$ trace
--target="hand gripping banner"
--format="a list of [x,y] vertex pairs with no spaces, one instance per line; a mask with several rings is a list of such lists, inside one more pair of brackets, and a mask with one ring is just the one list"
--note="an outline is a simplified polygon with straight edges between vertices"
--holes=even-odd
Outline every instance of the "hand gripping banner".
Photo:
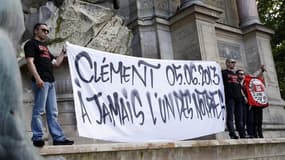
[[245,76],[245,80],[244,83],[248,100],[248,104],[253,107],[266,107],[269,105],[268,100],[268,98],[265,91],[265,86],[262,79],[260,78],[249,76]]
[[224,90],[220,66],[216,62],[204,61],[195,61],[161,60],[134,57],[114,54],[74,45],[67,43],[67,52],[72,84],[77,125],[78,131],[80,136],[110,141],[129,142],[171,141],[189,139],[212,134],[225,131],[225,107]]

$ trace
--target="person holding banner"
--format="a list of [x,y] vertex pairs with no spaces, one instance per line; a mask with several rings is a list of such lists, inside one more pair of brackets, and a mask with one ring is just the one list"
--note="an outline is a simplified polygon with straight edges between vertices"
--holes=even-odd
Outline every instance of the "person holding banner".
[[66,52],[64,48],[57,58],[52,55],[47,47],[44,42],[47,38],[49,31],[47,24],[41,23],[37,23],[34,27],[33,31],[34,37],[27,42],[24,47],[25,55],[29,72],[32,74],[32,86],[34,94],[34,105],[32,113],[31,128],[33,133],[32,140],[34,145],[38,147],[42,147],[45,143],[43,139],[43,135],[42,116],[46,110],[47,123],[49,130],[52,136],[54,145],[72,145],[74,142],[70,140],[65,137],[62,129],[59,124],[57,119],[58,113],[57,103],[56,96],[53,71],[53,66],[59,67],[63,60]]
[[238,81],[239,81],[242,88],[242,93],[244,97],[243,106],[243,116],[244,114],[243,120],[244,128],[246,128],[246,133],[247,131],[248,138],[254,138],[253,131],[253,109],[252,111],[251,106],[248,105],[248,101],[245,88],[244,86],[244,82],[245,74],[244,70],[240,69],[239,68],[236,72],[236,73],[238,76]]
[[263,77],[263,72],[266,71],[264,65],[261,65],[260,70],[256,71],[253,75],[245,74],[243,70],[237,70],[237,72],[240,82],[244,89],[244,91],[246,95],[246,103],[245,107],[246,109],[245,113],[247,116],[246,121],[246,125],[247,131],[249,138],[263,138],[262,126],[263,112],[263,108],[267,107],[269,105],[267,96],[265,93],[265,89]]
[[245,138],[245,131],[243,121],[243,103],[244,97],[242,93],[242,87],[238,81],[238,77],[235,71],[235,67],[236,61],[233,59],[226,59],[225,64],[226,62],[226,69],[222,70],[222,74],[223,78],[225,92],[226,110],[226,123],[229,133],[230,138],[234,139],[238,139],[239,137],[235,134],[234,123],[234,117],[235,119],[235,124],[240,137],[241,138]]

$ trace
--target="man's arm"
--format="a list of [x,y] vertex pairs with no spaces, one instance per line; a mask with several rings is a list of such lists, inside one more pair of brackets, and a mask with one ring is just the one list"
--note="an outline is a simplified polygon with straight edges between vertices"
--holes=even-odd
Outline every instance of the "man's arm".
[[66,51],[63,49],[60,54],[55,60],[52,64],[54,65],[52,66],[59,67],[63,61],[64,57],[65,57]]
[[265,66],[266,65],[261,65],[259,70],[258,70],[254,73],[253,74],[254,77],[262,77],[263,76],[263,72],[265,72],[266,71]]
[[41,88],[42,87],[44,86],[44,82],[39,75],[34,64],[34,58],[32,57],[28,57],[27,59],[26,57],[28,69],[29,71],[35,79],[36,81],[36,85]]

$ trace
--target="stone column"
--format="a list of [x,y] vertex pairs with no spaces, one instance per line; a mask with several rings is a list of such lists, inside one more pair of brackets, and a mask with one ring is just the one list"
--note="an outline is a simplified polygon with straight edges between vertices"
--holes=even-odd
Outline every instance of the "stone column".
[[239,12],[240,26],[242,28],[248,26],[252,24],[260,24],[260,21],[257,9],[256,0],[237,0],[238,12]]
[[193,60],[206,60],[219,61],[219,56],[217,46],[217,41],[215,27],[217,21],[222,11],[215,7],[210,8],[204,5],[197,4],[193,4],[183,9],[170,19],[171,25],[171,32],[173,45],[174,59]]
[[181,0],[181,8],[185,8],[193,4],[202,4],[204,3],[200,0]]
[[168,19],[172,11],[170,9],[172,5],[168,0],[129,0],[130,7],[129,5],[130,11],[130,21],[128,27],[132,30],[134,37],[132,41],[132,53],[134,56],[151,58],[172,59],[173,57],[173,52],[170,32]]

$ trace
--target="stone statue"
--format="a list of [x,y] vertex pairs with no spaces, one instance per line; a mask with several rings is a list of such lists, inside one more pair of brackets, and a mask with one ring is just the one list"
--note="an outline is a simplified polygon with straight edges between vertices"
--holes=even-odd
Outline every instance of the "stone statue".
[[26,135],[25,124],[24,126],[21,108],[22,106],[22,86],[19,68],[16,57],[16,48],[24,30],[24,25],[22,8],[20,0],[0,0],[0,58],[1,56],[0,63],[0,123],[1,121],[0,130],[0,160],[39,160],[43,159],[34,148]]

